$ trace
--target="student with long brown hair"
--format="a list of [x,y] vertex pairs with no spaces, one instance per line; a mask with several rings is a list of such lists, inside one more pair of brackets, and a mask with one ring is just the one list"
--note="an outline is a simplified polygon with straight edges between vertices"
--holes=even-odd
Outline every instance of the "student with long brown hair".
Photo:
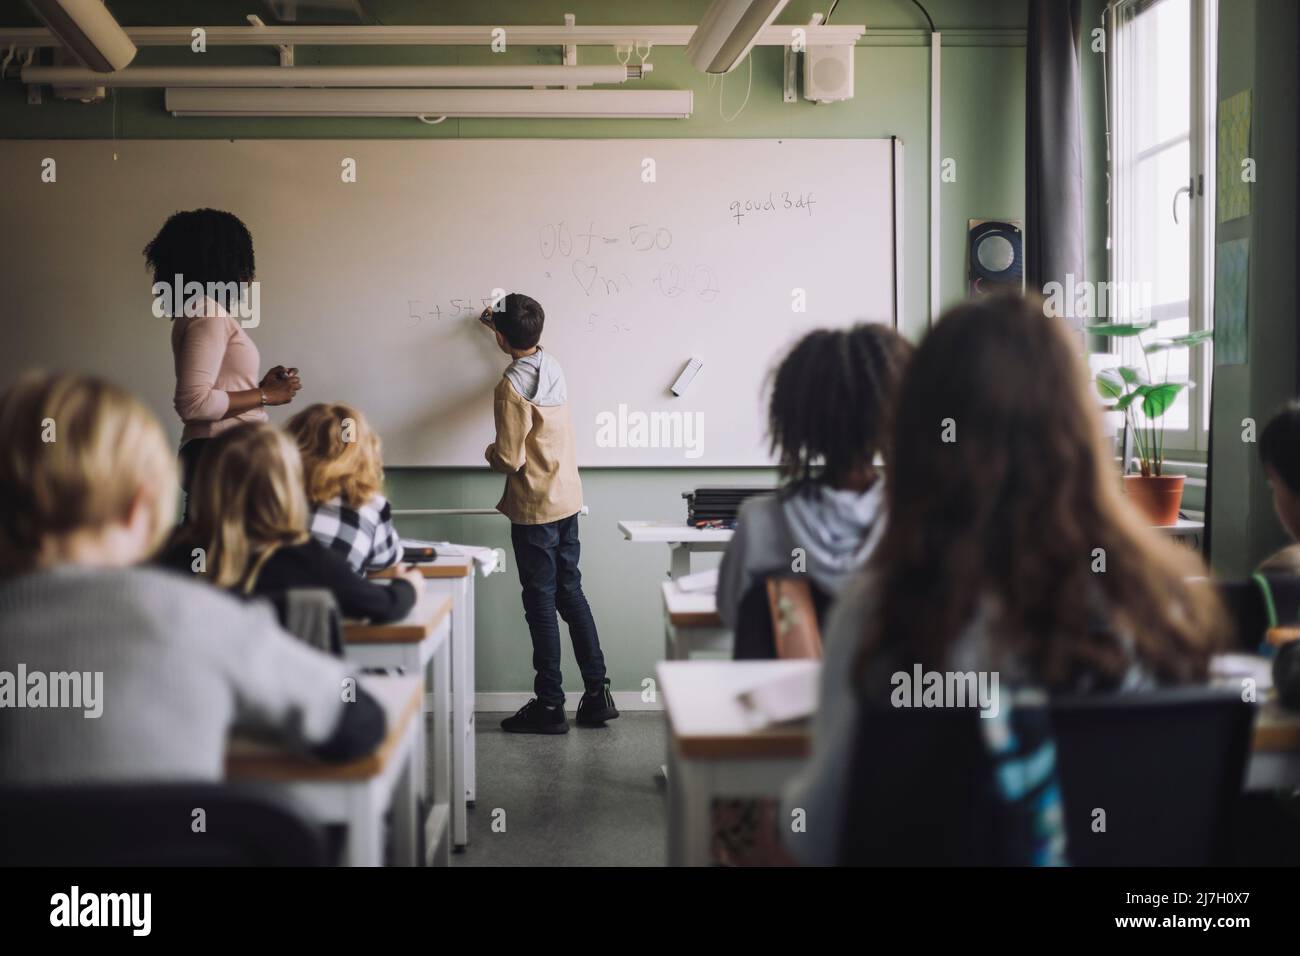
[[210,440],[193,481],[189,522],[179,527],[161,559],[165,565],[192,572],[219,587],[246,594],[263,594],[297,588],[329,588],[344,616],[383,622],[400,619],[412,609],[424,582],[414,570],[401,571],[389,587],[357,576],[345,559],[310,536],[302,468],[297,448],[286,434],[267,424],[248,424],[221,434]]
[[[965,303],[949,311],[923,341],[904,375],[886,456],[890,464],[885,534],[861,577],[842,594],[829,623],[813,759],[807,772],[787,794],[787,810],[804,809],[807,832],[787,834],[788,847],[805,863],[837,863],[847,810],[845,789],[862,705],[889,706],[901,672],[926,671],[997,672],[1003,686],[1035,688],[1043,693],[1130,690],[1205,680],[1211,651],[1226,634],[1226,621],[1211,590],[1188,581],[1206,572],[1198,558],[1149,529],[1123,498],[1113,453],[1104,445],[1096,401],[1087,390],[1084,359],[1060,322],[1020,297],[1005,296]],[[879,785],[891,786],[890,768],[881,766]]]

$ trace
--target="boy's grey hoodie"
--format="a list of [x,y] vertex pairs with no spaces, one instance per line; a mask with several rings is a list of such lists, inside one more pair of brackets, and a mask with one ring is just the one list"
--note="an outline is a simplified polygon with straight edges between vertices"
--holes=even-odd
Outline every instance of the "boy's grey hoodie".
[[520,396],[536,405],[545,406],[565,405],[567,401],[567,387],[563,371],[558,362],[540,346],[535,353],[515,359],[504,373]]

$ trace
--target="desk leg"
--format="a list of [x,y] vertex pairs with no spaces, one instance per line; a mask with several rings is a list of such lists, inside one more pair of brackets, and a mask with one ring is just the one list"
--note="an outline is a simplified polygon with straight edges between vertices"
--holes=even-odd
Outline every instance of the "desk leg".
[[[383,856],[382,802],[377,799],[376,788],[372,785],[352,788],[348,798],[347,833],[345,852],[345,865],[352,867],[382,866]],[[394,805],[395,812],[397,799],[395,794]]]
[[451,652],[449,639],[442,643],[431,661],[433,702],[432,749],[433,777],[429,801],[430,805],[429,824],[426,828],[426,842],[427,864],[431,866],[448,866],[451,840],[450,823],[451,784],[450,779],[451,707]]
[[465,616],[467,621],[465,641],[466,651],[467,686],[469,690],[469,701],[466,709],[467,725],[464,732],[466,737],[465,764],[465,791],[467,804],[472,807],[476,800],[476,710],[475,706],[476,680],[475,671],[476,659],[475,636],[475,580],[472,568],[470,576],[463,579]]
[[467,658],[469,653],[468,626],[468,612],[466,608],[466,589],[462,580],[455,586],[452,619],[452,719],[451,736],[452,758],[452,777],[451,808],[453,845],[458,848],[466,846],[468,842],[466,791],[466,751],[468,721],[473,712],[473,689],[469,682],[471,674]]
[[[406,867],[418,866],[419,860],[418,804],[417,795],[418,789],[415,756],[413,752],[405,762],[394,791],[392,807],[394,848],[394,860],[397,866]],[[423,733],[415,733],[413,744],[423,747]]]
[[706,866],[710,864],[712,827],[712,793],[708,783],[710,773],[699,762],[680,760],[670,734],[668,745],[667,789],[669,797],[668,864],[672,866]]
[[[420,716],[417,720],[417,724],[411,760],[417,796],[423,798],[428,796],[425,735],[426,729],[427,698],[430,687],[430,673],[426,670],[423,674],[425,692],[421,701]],[[408,646],[403,653],[402,665],[408,674],[421,673],[419,648]]]
[[676,579],[689,575],[691,563],[691,551],[688,545],[681,543],[670,543],[670,562],[669,577]]

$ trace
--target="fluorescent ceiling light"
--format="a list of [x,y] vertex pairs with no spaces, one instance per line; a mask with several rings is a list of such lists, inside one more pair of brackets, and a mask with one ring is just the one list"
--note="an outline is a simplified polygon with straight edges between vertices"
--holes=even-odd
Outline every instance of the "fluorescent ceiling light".
[[565,118],[689,118],[693,108],[693,93],[688,90],[436,90],[414,89],[259,89],[169,88],[165,92],[165,109],[176,116],[281,116],[510,117]]
[[[222,26],[205,26],[207,47],[226,46],[274,47],[287,44],[318,46],[488,46],[492,40],[493,25],[314,26],[310,25]],[[537,25],[508,25],[509,43],[518,46],[616,46],[641,45],[685,47],[697,31],[696,26],[643,24],[583,26]],[[139,47],[190,47],[193,41],[190,26],[151,27],[125,27],[128,38]],[[803,25],[809,47],[854,45],[865,33],[864,25]],[[60,46],[60,41],[46,29],[0,26],[0,46],[15,45],[20,48]],[[784,47],[791,44],[791,26],[769,26],[758,33],[757,45]],[[896,33],[913,34],[919,31],[885,31],[876,31],[885,35]]]
[[137,49],[101,0],[28,0],[29,5],[50,31],[76,58],[97,75],[126,67],[135,57]]
[[759,36],[772,22],[789,0],[714,0],[686,46],[686,58],[700,70],[711,73],[727,73],[736,67],[751,50]]
[[25,66],[20,74],[23,84],[92,85],[111,87],[350,87],[490,87],[589,86],[599,84],[620,84],[649,72],[652,65],[613,65],[587,66],[291,66],[251,66],[139,67],[103,74],[75,67]]

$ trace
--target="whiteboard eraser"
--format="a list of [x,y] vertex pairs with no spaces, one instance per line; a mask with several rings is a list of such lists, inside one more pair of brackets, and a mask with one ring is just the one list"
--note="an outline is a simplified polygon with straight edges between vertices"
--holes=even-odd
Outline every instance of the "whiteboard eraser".
[[680,397],[691,384],[702,367],[702,361],[698,358],[692,357],[688,362],[669,390],[675,395]]

